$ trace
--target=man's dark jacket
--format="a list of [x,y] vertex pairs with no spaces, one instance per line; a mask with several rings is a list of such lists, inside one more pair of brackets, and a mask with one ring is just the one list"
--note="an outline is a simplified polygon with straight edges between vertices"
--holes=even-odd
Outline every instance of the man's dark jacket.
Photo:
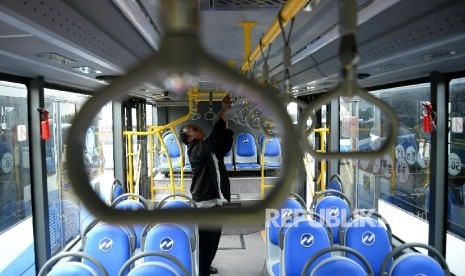
[[226,128],[226,123],[222,119],[218,119],[213,128],[209,136],[203,141],[194,140],[189,144],[187,153],[192,169],[192,182],[190,190],[194,201],[199,202],[213,199],[220,198],[218,187],[215,164],[211,153],[214,153],[218,161],[218,167],[220,174],[220,185],[223,196],[229,203],[231,198],[230,191],[230,183],[224,161],[224,157],[231,149],[233,141],[233,131]]

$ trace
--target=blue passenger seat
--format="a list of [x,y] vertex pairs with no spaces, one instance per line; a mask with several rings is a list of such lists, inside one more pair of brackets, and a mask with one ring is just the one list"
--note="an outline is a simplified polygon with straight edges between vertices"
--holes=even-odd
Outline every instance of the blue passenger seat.
[[264,135],[260,135],[259,139],[260,149],[259,153],[261,158],[263,151],[263,159],[264,157],[263,164],[265,169],[277,169],[281,167],[282,156],[281,155],[281,146],[280,141],[278,137],[267,137]]
[[[330,225],[333,234],[333,244],[339,244],[339,238],[337,234],[341,223],[351,212],[351,207],[350,200],[342,193],[335,190],[328,190],[317,193],[314,197],[310,209],[324,218],[326,222]],[[323,198],[318,200],[321,196]]]
[[[300,216],[293,219],[290,225],[283,225],[280,231],[280,239],[284,240],[279,244],[282,250],[280,275],[293,276],[300,276],[306,261],[319,251],[325,248],[329,248],[332,244],[331,228],[323,226],[321,222],[325,223],[321,217],[320,222],[303,216]],[[321,256],[318,261],[331,257],[330,252]]]
[[[135,231],[129,226],[124,227],[110,224],[103,223],[96,225],[89,230],[85,230],[82,240],[83,246],[83,252],[97,259],[104,267],[110,275],[116,275],[125,262],[133,255],[135,248]],[[84,263],[94,268],[94,264],[88,260],[84,260]],[[128,270],[123,274],[125,275],[130,271]]]
[[242,132],[236,139],[234,145],[234,149],[235,163],[236,171],[253,170],[259,170],[261,166],[257,163],[258,159],[256,140],[252,133],[246,132]]
[[[172,194],[164,198],[158,203],[157,208],[168,209],[178,209],[193,208],[197,208],[197,204],[193,201],[191,197],[183,194]],[[198,225],[193,223],[189,224],[179,224],[186,232],[188,234],[192,248],[193,256],[193,265],[196,270],[196,274],[198,274],[199,254],[199,242]],[[171,199],[178,197],[184,198],[184,200],[178,199]]]
[[[147,230],[147,234],[145,235],[146,230],[144,229],[145,240],[141,248],[143,252],[152,251],[162,251],[178,259],[188,271],[188,275],[193,275],[196,268],[194,265],[194,247],[191,243],[191,240],[185,228],[177,224],[169,223],[160,223]],[[143,260],[145,261],[161,261],[160,257],[154,256],[156,257],[148,257]],[[178,272],[182,275],[182,271],[178,268]]]
[[294,194],[293,196],[294,198],[289,197],[284,201],[283,205],[279,209],[267,214],[267,219],[265,223],[266,239],[266,257],[265,261],[268,274],[276,276],[280,274],[281,249],[279,247],[279,233],[281,226],[285,224],[287,220],[292,218],[295,213],[302,213],[306,211],[306,207],[304,201],[299,196]]
[[[137,194],[126,193],[120,196],[113,201],[111,205],[113,208],[126,211],[147,210],[148,208],[148,204],[147,200],[143,197]],[[146,226],[142,224],[136,224],[131,226],[135,229],[136,237],[136,248],[140,248],[141,244],[140,242],[142,229]],[[138,199],[132,199],[136,197]]]
[[[444,258],[439,251],[437,251],[434,247],[421,243],[405,243],[393,249],[384,259],[380,268],[380,275],[385,276],[389,275],[396,276],[412,275],[447,276],[451,275],[449,268]],[[413,252],[401,254],[405,249],[412,249],[417,247],[427,249],[430,256],[417,252]],[[388,264],[391,262],[392,258],[395,258],[390,269]],[[387,272],[388,268],[390,272]]]
[[333,174],[335,175],[332,175],[328,184],[326,188],[328,189],[326,190],[334,190],[338,191],[342,193],[344,193],[344,191],[342,183],[342,178],[337,174]]
[[[180,171],[181,167],[182,165],[183,167],[182,161],[181,152],[175,136],[173,133],[167,133],[163,138],[164,143],[167,149],[169,158],[171,162],[172,168],[175,171]],[[158,168],[159,171],[164,173],[169,172],[169,165],[167,157],[165,152],[160,153],[160,164]]]
[[[340,244],[351,248],[355,250],[365,257],[370,264],[374,271],[375,275],[379,275],[379,273],[383,259],[388,255],[392,248],[392,232],[389,223],[378,213],[373,210],[360,209],[351,213],[341,225],[339,232],[339,238]],[[348,254],[349,258],[357,262],[361,263],[358,257],[354,257],[352,254]],[[389,262],[387,266],[391,266]]]
[[119,179],[115,178],[112,185],[112,191],[111,195],[110,202],[112,202],[117,198],[125,193],[123,186],[121,183]]

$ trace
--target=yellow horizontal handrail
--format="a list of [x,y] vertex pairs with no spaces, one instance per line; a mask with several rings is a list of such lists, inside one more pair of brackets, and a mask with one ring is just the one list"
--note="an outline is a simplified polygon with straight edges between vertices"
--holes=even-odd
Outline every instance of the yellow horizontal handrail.
[[279,15],[268,29],[263,35],[258,45],[243,64],[241,68],[242,71],[246,71],[250,69],[250,65],[257,59],[262,51],[271,44],[281,31],[279,20],[281,20],[284,28],[288,22],[307,4],[308,0],[288,0],[281,10]]

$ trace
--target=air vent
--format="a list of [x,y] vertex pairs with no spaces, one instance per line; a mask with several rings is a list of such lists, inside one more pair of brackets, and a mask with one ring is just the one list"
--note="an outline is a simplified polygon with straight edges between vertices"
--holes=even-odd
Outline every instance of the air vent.
[[55,53],[39,53],[41,54],[37,54],[37,56],[50,62],[65,65],[75,63],[76,61]]
[[255,8],[279,8],[285,4],[287,0],[210,0],[210,8],[227,9],[239,9],[248,8],[246,9]]
[[416,58],[414,59],[422,62],[429,62],[433,60],[438,59],[444,58],[450,56],[454,55],[457,53],[454,51],[435,51],[430,53],[429,53]]
[[317,84],[320,86],[325,86],[323,87],[329,86],[334,84],[331,82],[322,82]]
[[393,71],[401,68],[405,66],[405,64],[386,64],[381,66],[372,68],[372,71],[377,74],[379,73],[383,73]]

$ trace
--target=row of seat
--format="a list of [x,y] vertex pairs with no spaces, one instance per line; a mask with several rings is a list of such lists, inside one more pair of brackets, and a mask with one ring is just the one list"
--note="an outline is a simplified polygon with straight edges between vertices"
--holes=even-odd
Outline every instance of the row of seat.
[[[250,171],[262,169],[261,168],[260,158],[264,146],[264,160],[263,164],[265,169],[277,169],[281,167],[281,147],[279,138],[275,137],[266,137],[262,134],[259,138],[257,147],[257,141],[254,135],[249,132],[243,132],[237,136],[233,144],[232,150],[228,152],[224,159],[225,164],[228,171]],[[181,152],[175,136],[173,133],[168,133],[162,138],[167,148],[173,171],[178,172],[183,168],[187,173],[191,171],[189,160],[187,156],[187,146],[182,146],[184,151],[185,163],[182,163]],[[165,153],[160,153],[160,164],[158,167],[158,171],[165,173],[169,173],[169,164]]]
[[[394,262],[393,257],[398,254],[398,250],[406,248],[392,250],[392,233],[388,222],[379,214],[371,210],[352,210],[348,199],[340,192],[333,190],[328,190],[315,196],[309,212],[300,196],[294,195],[286,200],[281,208],[274,213],[268,213],[266,228],[266,266],[269,275],[318,275],[340,274],[342,270],[348,275],[388,275],[385,270],[389,270],[389,275],[442,275],[448,275],[447,265],[440,254],[438,255],[439,263],[435,261],[430,257],[418,253],[408,257],[403,256]],[[414,247],[424,247],[431,251],[435,250],[425,245],[413,244]],[[344,251],[345,253],[331,253],[334,251]],[[416,273],[405,274],[406,270]]]
[[[148,275],[173,275],[198,275],[198,264],[199,260],[198,253],[198,225],[185,224],[163,223],[152,225],[127,225],[121,226],[94,221],[87,224],[81,235],[83,256],[77,256],[84,259],[76,264],[69,263],[61,264],[54,268],[49,275],[71,275],[68,273],[82,273],[82,275],[107,275],[101,273],[103,268],[108,275]],[[123,210],[133,210],[148,209],[148,203],[145,198],[135,194],[123,194],[114,198],[111,207]],[[175,194],[166,197],[158,203],[157,208],[197,208],[195,202],[187,196],[179,194]],[[117,195],[121,190],[117,187],[121,183],[114,182],[114,191]],[[172,198],[181,196],[182,200]],[[49,260],[54,263],[57,259]],[[48,270],[50,266],[42,269]]]

